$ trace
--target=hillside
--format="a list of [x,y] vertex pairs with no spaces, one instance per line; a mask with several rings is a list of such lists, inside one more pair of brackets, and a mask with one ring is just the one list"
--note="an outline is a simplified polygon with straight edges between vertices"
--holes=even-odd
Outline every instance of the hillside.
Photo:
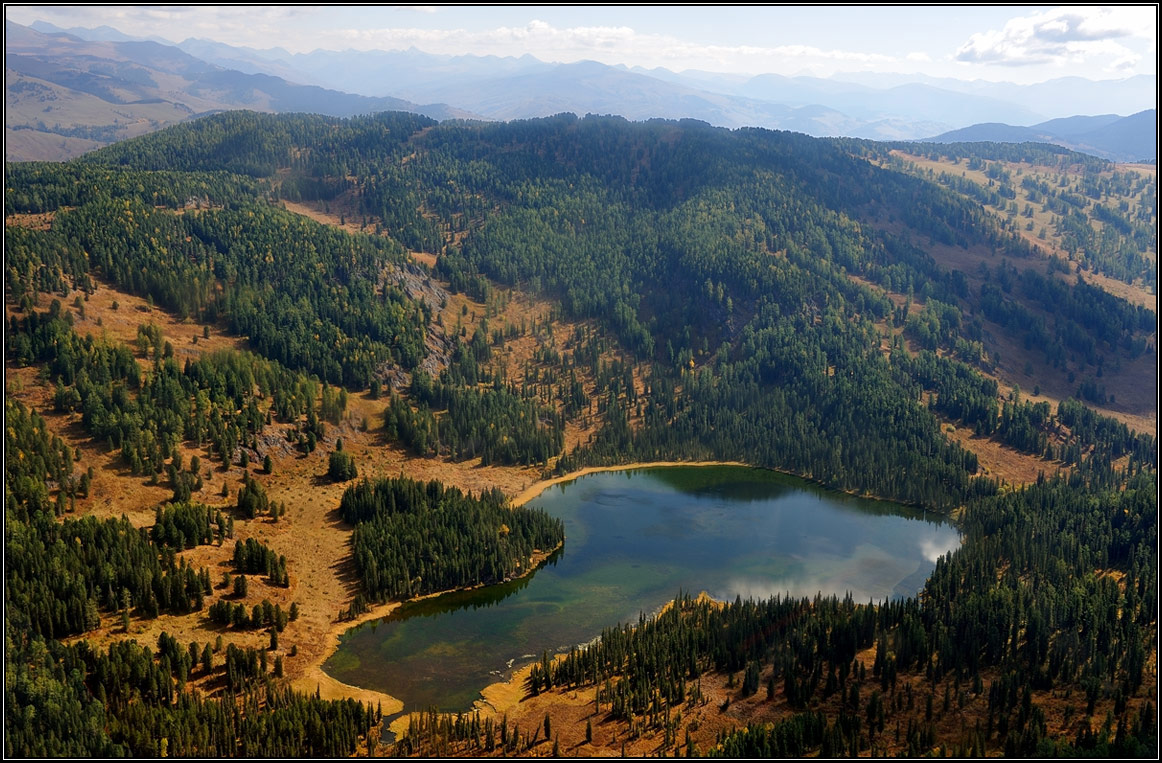
[[[1061,150],[987,146],[927,157],[913,144],[882,144],[677,121],[561,116],[503,124],[443,123],[404,112],[341,118],[249,112],[219,113],[106,147],[66,164],[8,164],[6,235],[7,754],[161,755],[548,754],[550,720],[569,755],[710,751],[735,755],[880,754],[1150,755],[1156,743],[1156,316],[1142,298],[1158,248],[1134,227],[1156,221],[1155,177]],[[740,462],[799,474],[831,488],[899,501],[956,518],[965,542],[939,563],[922,597],[873,605],[823,598],[714,604],[682,598],[659,619],[608,631],[587,650],[532,665],[476,719],[417,718],[395,747],[379,746],[379,719],[399,708],[392,698],[336,683],[319,669],[347,625],[388,614],[406,597],[525,574],[560,541],[549,521],[518,512],[500,526],[497,511],[536,481],[594,465],[707,460]],[[1074,227],[1032,237],[991,194],[1016,189],[1019,176]],[[1103,241],[1106,229],[1122,231],[1103,259],[1070,240]],[[409,544],[388,543],[394,521],[407,515]]]
[[1057,272],[1084,274],[1103,289],[1150,308],[1156,298],[1156,171],[1152,165],[1112,165],[1045,145],[1026,144],[1015,148],[987,144],[957,143],[934,146],[921,144],[898,144],[889,162],[912,173],[932,178],[942,185],[974,197],[1004,225],[1038,246]]

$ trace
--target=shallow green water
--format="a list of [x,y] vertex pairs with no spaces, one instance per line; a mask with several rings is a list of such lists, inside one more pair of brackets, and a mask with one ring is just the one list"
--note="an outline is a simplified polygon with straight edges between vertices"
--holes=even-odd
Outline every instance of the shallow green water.
[[469,708],[481,689],[541,655],[590,641],[605,627],[653,613],[681,591],[706,591],[716,599],[850,593],[859,602],[912,595],[921,589],[939,556],[959,546],[958,530],[937,516],[919,513],[895,504],[857,499],[824,490],[799,479],[767,471],[737,467],[671,467],[593,474],[548,490],[531,503],[565,520],[566,547],[530,577],[485,589],[451,594],[403,606],[392,617],[350,631],[324,668],[330,675],[349,684],[383,691],[401,699],[410,710],[434,705],[450,711]]

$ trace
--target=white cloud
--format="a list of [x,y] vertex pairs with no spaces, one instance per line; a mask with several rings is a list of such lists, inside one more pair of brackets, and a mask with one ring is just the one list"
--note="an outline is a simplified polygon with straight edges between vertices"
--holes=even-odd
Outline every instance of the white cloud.
[[957,535],[946,532],[939,532],[931,538],[920,540],[920,551],[923,558],[934,564],[938,561],[940,557],[958,548],[961,542]]
[[1107,59],[1106,68],[1125,69],[1134,66],[1141,58],[1129,48],[1115,40],[1137,37],[1149,40],[1156,45],[1157,11],[1153,6],[1089,7],[1076,6],[1056,8],[1038,14],[1010,19],[1002,29],[973,34],[956,52],[955,58],[963,62],[1017,66],[1048,64],[1061,65]]

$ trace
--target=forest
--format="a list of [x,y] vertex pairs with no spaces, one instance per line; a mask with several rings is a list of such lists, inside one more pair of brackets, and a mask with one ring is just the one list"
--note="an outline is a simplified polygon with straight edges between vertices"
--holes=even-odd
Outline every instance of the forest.
[[[533,666],[528,694],[589,687],[603,716],[691,755],[873,754],[1150,755],[1155,749],[1157,551],[1157,439],[1108,414],[1118,409],[1104,387],[1124,367],[1156,357],[1156,312],[1087,281],[1080,269],[1149,280],[1143,228],[1156,227],[1156,194],[1102,161],[1049,146],[885,144],[683,122],[564,116],[508,123],[438,122],[406,113],[349,118],[228,112],[185,123],[60,164],[9,164],[5,198],[6,364],[44,387],[46,410],[6,395],[6,753],[10,755],[349,755],[378,738],[378,712],[353,700],[328,700],[288,688],[279,635],[299,614],[274,592],[292,587],[298,560],[253,536],[252,529],[290,521],[270,479],[276,461],[325,456],[316,478],[343,494],[328,507],[347,528],[356,588],[339,613],[353,619],[379,604],[515,578],[566,541],[560,521],[510,505],[505,492],[367,472],[361,457],[372,447],[432,463],[530,469],[547,478],[587,466],[670,460],[739,461],[798,474],[832,488],[899,501],[954,516],[965,534],[962,549],[939,562],[921,597],[875,605],[827,598],[706,603],[681,596],[661,617],[609,628],[591,647]],[[85,515],[94,474],[41,414],[65,415],[131,479],[173,492],[145,524]],[[673,715],[698,700],[701,675],[740,674],[740,695],[785,699],[795,715],[723,733],[712,747],[682,740]],[[237,347],[194,352],[142,317],[134,340],[119,341],[86,316],[88,297],[110,287]],[[397,753],[521,752],[508,727],[428,718],[398,742]],[[1017,191],[1042,196],[1072,236],[1075,272],[990,211]],[[216,644],[116,641],[103,647],[70,638],[162,616],[197,618],[220,631]],[[1050,405],[1004,384],[996,358],[1015,344],[1071,392]],[[986,470],[970,442],[946,436],[951,425],[1036,461],[1039,476],[1017,485]],[[501,324],[494,309],[445,319],[449,299],[495,306],[515,293],[552,306],[540,326]],[[1071,693],[1077,719],[1109,709],[1070,739],[1051,738],[1033,692]],[[903,170],[895,150],[983,171],[995,187]],[[1080,173],[1075,217],[1072,187],[1007,176],[1001,162],[1024,161]],[[934,719],[978,698],[987,703],[984,726],[939,739]],[[355,447],[336,436],[356,399],[376,401]],[[233,541],[227,583],[186,559]],[[929,249],[989,252],[970,274],[940,263]],[[342,220],[328,226],[283,207],[307,203]],[[509,367],[508,346],[534,342],[533,357]],[[227,643],[254,631],[269,634],[269,649]],[[223,480],[219,501],[204,502],[209,478]],[[1122,210],[1112,198],[1121,191],[1144,200]],[[856,652],[876,650],[871,671],[857,665]],[[217,473],[242,470],[234,488]],[[187,689],[193,675],[212,691]]]
[[364,481],[345,490],[339,509],[342,518],[354,526],[351,543],[355,566],[363,585],[364,599],[356,598],[355,611],[363,601],[401,600],[436,592],[500,582],[528,573],[535,554],[547,555],[564,541],[564,524],[541,511],[518,508],[510,510],[503,495],[498,490],[476,498],[436,481],[423,483],[405,479],[383,479],[372,482]]

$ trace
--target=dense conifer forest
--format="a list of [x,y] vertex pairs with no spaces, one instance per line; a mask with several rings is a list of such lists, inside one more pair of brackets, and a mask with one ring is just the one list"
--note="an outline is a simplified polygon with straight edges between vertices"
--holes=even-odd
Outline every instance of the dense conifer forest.
[[[378,712],[353,700],[327,700],[288,689],[277,636],[298,613],[270,601],[244,606],[248,584],[289,588],[297,560],[252,537],[234,540],[235,523],[277,522],[286,510],[247,469],[283,449],[306,457],[327,440],[355,394],[376,398],[375,444],[436,462],[535,467],[546,476],[589,466],[657,460],[731,460],[796,473],[830,487],[914,504],[956,517],[964,545],[940,560],[921,597],[882,603],[785,598],[717,604],[682,596],[659,618],[608,628],[593,645],[532,668],[527,693],[591,688],[601,716],[691,755],[927,754],[1150,755],[1156,752],[1157,440],[1106,414],[1117,404],[1103,385],[1124,366],[1156,357],[1156,313],[1087,281],[1081,268],[1128,282],[1156,279],[1156,190],[1106,162],[1051,146],[883,144],[682,122],[564,116],[509,123],[436,122],[410,113],[347,118],[226,112],[114,145],[65,164],[8,164],[5,199],[6,359],[11,369],[34,369],[54,413],[78,415],[81,431],[116,457],[125,477],[173,488],[149,527],[112,517],[72,516],[95,476],[36,410],[5,396],[6,755],[346,756],[375,745]],[[359,586],[342,613],[354,618],[371,605],[517,577],[564,539],[560,521],[512,506],[498,489],[469,493],[440,482],[372,474],[339,441],[330,450],[320,482],[349,482],[335,513],[351,529],[348,559]],[[104,283],[242,346],[182,356],[156,324],[141,322],[135,342],[119,342],[84,319],[86,299]],[[700,700],[702,676],[738,673],[738,697],[783,697],[795,715],[730,731],[699,750],[674,720]],[[394,750],[403,753],[518,753],[529,739],[490,719],[421,717]],[[440,316],[450,291],[492,306],[513,292],[549,302],[552,312],[539,331],[475,317],[454,327]],[[165,615],[200,618],[221,632],[216,644],[115,640],[102,648],[75,637]],[[999,335],[1070,391],[1051,406],[1001,382]],[[1077,271],[995,212],[1015,200],[1016,189],[1044,204]],[[1037,461],[1041,475],[1017,486],[986,471],[971,443],[946,436],[953,425]],[[1032,691],[1065,696],[1078,733],[1052,739]],[[212,507],[194,500],[211,466],[243,469],[243,481]],[[984,724],[938,739],[936,719],[977,698],[988,705]],[[994,186],[914,171],[897,152],[984,172]],[[187,556],[231,539],[234,556],[222,585]],[[282,202],[306,202],[342,215],[344,231],[288,211]],[[937,246],[985,255],[971,273],[943,264],[929,252]],[[1004,161],[1058,167],[1060,184],[1006,174]],[[505,342],[536,336],[535,362],[505,367]],[[260,628],[270,631],[269,650],[222,642]],[[547,341],[555,321],[572,327],[564,344]],[[408,251],[435,256],[433,267],[410,261]],[[855,656],[875,649],[870,671]],[[588,433],[566,445],[569,426]]]
[[344,520],[356,527],[352,536],[352,551],[367,601],[400,600],[446,590],[501,582],[529,571],[536,553],[546,554],[559,546],[564,539],[563,524],[542,511],[520,508],[509,510],[505,497],[497,491],[475,498],[435,481],[423,483],[405,479],[388,479],[356,484],[344,493],[339,510]]

